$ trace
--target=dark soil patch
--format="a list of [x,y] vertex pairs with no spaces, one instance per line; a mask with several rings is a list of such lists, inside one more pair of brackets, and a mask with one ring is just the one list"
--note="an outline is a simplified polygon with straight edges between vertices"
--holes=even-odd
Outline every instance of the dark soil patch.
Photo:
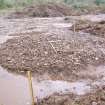
[[[95,23],[87,21],[80,21],[76,23],[75,26],[76,31],[81,31],[86,32],[99,37],[105,38],[105,21],[103,21]],[[73,25],[72,29],[72,31],[74,27]]]
[[78,96],[75,97],[74,95],[70,94],[62,95],[58,95],[56,94],[47,98],[46,98],[40,102],[40,105],[50,105],[48,104],[53,105],[105,105],[105,91],[104,87],[101,89],[97,89],[99,90],[92,92],[94,93],[89,93],[85,95],[81,96],[78,97]]
[[[105,12],[105,7],[104,6],[100,6],[92,5],[93,6],[89,5],[91,6],[86,6],[78,8],[80,7],[77,8],[77,9],[80,15],[93,14],[102,14],[100,13],[104,14]],[[80,9],[80,10],[79,11],[79,9]]]
[[69,8],[71,7],[65,4],[60,3],[58,4],[52,3],[48,3],[46,4],[42,4],[34,5],[26,7],[22,10],[11,14],[10,15],[8,18],[16,18],[31,17],[61,17],[63,16],[74,15],[78,13],[71,8]]
[[76,80],[82,78],[81,75],[77,75],[77,71],[78,72],[81,70],[86,70],[86,68],[89,64],[92,65],[97,65],[105,63],[105,53],[104,55],[105,41],[102,39],[101,39],[94,37],[83,35],[72,35],[74,34],[69,31],[66,31],[60,30],[56,32],[56,29],[55,31],[51,33],[36,34],[25,35],[12,39],[9,40],[0,47],[0,63],[2,66],[14,71],[16,70],[17,71],[30,70],[34,72],[34,74],[43,75],[44,73],[48,73],[51,77],[51,78],[67,80]]

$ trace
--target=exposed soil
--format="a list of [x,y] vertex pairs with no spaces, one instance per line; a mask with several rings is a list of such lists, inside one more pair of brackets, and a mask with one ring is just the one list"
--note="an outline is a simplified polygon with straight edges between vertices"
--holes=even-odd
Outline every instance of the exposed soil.
[[76,15],[77,13],[77,11],[74,11],[73,8],[72,8],[69,6],[65,4],[60,3],[58,4],[52,3],[48,3],[46,4],[41,4],[33,5],[26,7],[22,10],[11,14],[10,15],[8,18],[16,18],[31,17],[59,17],[71,15]]
[[[26,70],[30,70],[39,75],[43,75],[44,73],[48,73],[51,78],[54,79],[72,80],[71,81],[77,80],[83,78],[84,77],[78,74],[81,70],[87,70],[87,66],[90,65],[95,65],[97,66],[105,63],[105,55],[104,51],[105,47],[105,40],[101,38],[97,38],[97,37],[86,34],[78,33],[75,34],[67,28],[59,27],[56,26],[60,24],[58,22],[55,27],[52,23],[52,19],[46,20],[48,19],[39,19],[39,24],[41,21],[43,25],[40,24],[40,28],[41,30],[45,30],[46,28],[46,32],[43,33],[43,31],[38,33],[39,32],[34,32],[36,28],[32,29],[31,28],[31,32],[27,33],[27,31],[23,33],[19,33],[13,34],[12,35],[18,36],[18,37],[11,39],[10,39],[5,43],[2,44],[0,48],[0,63],[2,66],[14,71],[17,70],[21,71]],[[29,27],[33,25],[34,27],[38,27],[37,25],[35,26],[34,22],[38,22],[37,19],[33,19],[35,20],[31,20],[32,22]],[[54,20],[56,24],[57,21],[62,23],[63,25],[64,20],[60,20],[55,18]],[[47,24],[47,22],[51,24],[45,26],[45,22]],[[29,20],[23,23],[27,26],[26,22],[29,22]],[[24,19],[20,21],[24,21]],[[18,21],[17,24],[19,24]]]
[[104,86],[103,88],[93,92],[93,93],[90,94],[90,93],[83,96],[81,96],[78,98],[76,97],[72,94],[68,94],[62,95],[56,94],[50,97],[46,98],[40,102],[40,105],[50,105],[48,104],[53,105],[105,105],[105,91]]
[[[100,6],[92,5],[93,6],[89,6],[85,7],[87,6],[81,7],[80,6],[80,11],[77,12],[81,15],[92,14],[102,14],[100,13],[104,14],[105,13],[105,9],[104,6]],[[77,10],[79,9],[78,7]]]
[[41,3],[43,4],[36,4],[35,6],[35,4],[25,7],[21,10],[16,11],[11,13],[6,17],[10,19],[13,18],[19,18],[34,17],[56,17],[71,16],[85,15],[88,14],[100,14],[100,13],[104,14],[105,12],[105,7],[103,6],[99,6],[93,5],[95,6],[80,7],[81,8],[77,7],[73,7],[69,5],[62,3],[57,3],[49,2],[45,4]]
[[[81,23],[75,25],[76,31],[74,34],[70,29],[71,25],[71,23],[67,23],[64,18],[33,18],[29,19],[27,18],[25,19],[0,19],[1,23],[0,32],[1,35],[7,35],[16,36],[13,38],[8,40],[0,45],[0,64],[1,66],[6,68],[10,71],[24,71],[31,70],[35,76],[33,77],[47,75],[50,80],[63,80],[70,81],[85,80],[89,80],[94,81],[101,78],[102,77],[97,77],[97,74],[99,74],[101,70],[97,71],[95,70],[97,66],[105,64],[105,39],[102,37],[96,37],[95,35],[84,33],[85,32],[87,32],[87,29],[91,29],[90,27],[96,26],[98,24],[103,27],[104,27],[104,22],[98,23],[93,23],[81,21]],[[55,94],[40,101],[39,99],[39,104],[44,105],[50,105],[48,104],[55,105],[76,105],[74,104],[81,105],[104,105],[105,103],[104,88],[100,89],[98,87],[98,91],[93,91],[93,93],[90,93],[83,96],[77,96],[73,94],[72,93],[59,95],[60,94]],[[82,31],[82,32],[78,32],[78,31]],[[101,28],[98,29],[101,30]]]
[[92,22],[84,20],[85,21],[79,20],[80,21],[76,22],[75,26],[73,24],[72,29],[73,31],[74,27],[75,27],[75,30],[78,31],[82,31],[88,33],[89,33],[98,37],[100,37],[105,38],[105,21],[96,22]]

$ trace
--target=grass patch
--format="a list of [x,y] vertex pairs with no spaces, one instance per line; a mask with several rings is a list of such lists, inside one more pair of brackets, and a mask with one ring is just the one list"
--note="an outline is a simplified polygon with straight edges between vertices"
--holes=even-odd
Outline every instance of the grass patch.
[[18,10],[18,9],[27,6],[25,5],[38,4],[44,4],[45,3],[46,4],[48,2],[58,2],[56,3],[62,2],[67,4],[75,8],[75,9],[82,10],[82,9],[91,7],[95,5],[98,6],[104,5],[105,7],[105,0],[0,0],[0,9],[3,9],[14,8]]
[[0,9],[8,8],[12,8],[10,7],[14,6],[10,3],[4,0],[0,0]]

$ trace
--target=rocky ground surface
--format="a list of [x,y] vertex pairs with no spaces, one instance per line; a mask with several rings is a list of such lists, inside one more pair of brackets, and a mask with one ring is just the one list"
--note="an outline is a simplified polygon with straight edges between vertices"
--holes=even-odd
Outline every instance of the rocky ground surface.
[[[2,41],[4,36],[7,37],[8,40],[5,42],[0,44],[0,64],[1,66],[6,68],[10,71],[23,71],[30,70],[33,72],[34,76],[41,76],[45,74],[47,79],[55,80],[59,80],[74,81],[81,79],[89,79],[93,80],[101,78],[96,76],[98,75],[91,75],[91,73],[89,73],[94,71],[94,69],[90,66],[94,66],[96,67],[100,65],[104,65],[105,63],[105,40],[103,37],[99,37],[103,34],[100,33],[99,35],[95,36],[93,32],[94,31],[90,32],[91,28],[88,27],[92,27],[97,25],[97,23],[93,23],[91,22],[90,24],[85,22],[86,26],[82,28],[79,27],[81,27],[82,23],[78,24],[81,25],[79,26],[76,24],[72,26],[73,22],[67,21],[64,17],[60,18],[35,18],[13,19],[5,19],[2,17],[0,17],[0,41]],[[59,105],[104,105],[105,103],[104,88],[100,89],[102,90],[89,94],[84,95],[86,96],[80,96],[79,99],[75,96],[71,94],[63,95],[59,95],[55,94],[40,102],[39,103],[39,104],[44,105],[50,105],[48,104],[54,105],[52,104]],[[102,23],[98,23],[99,27],[102,26],[100,30],[104,28],[104,23],[103,21]],[[89,33],[84,33],[88,31],[84,31],[84,30],[90,28]],[[71,31],[75,28],[75,32]],[[87,76],[86,74],[88,70],[89,71]],[[8,35],[10,38],[12,39],[8,39]],[[98,31],[97,28],[96,31]]]
[[87,94],[83,96],[79,96],[79,98],[74,96],[73,94],[67,94],[63,95],[55,94],[53,96],[46,98],[45,99],[41,101],[39,105],[50,105],[48,104],[53,105],[105,105],[105,91],[104,86],[101,90],[100,88],[99,90],[92,93]]
[[[18,71],[25,70],[32,70],[36,74],[41,75],[45,73],[48,73],[51,77],[66,80],[73,80],[81,78],[84,78],[80,76],[82,75],[77,75],[77,72],[79,72],[82,70],[86,70],[89,64],[90,65],[95,65],[97,66],[104,63],[105,61],[104,57],[105,55],[104,51],[105,47],[105,40],[102,38],[96,37],[92,35],[83,33],[73,33],[73,32],[69,30],[71,23],[66,23],[63,18],[52,18],[48,19],[35,19],[9,20],[9,22],[12,21],[12,25],[10,23],[9,26],[10,35],[16,37],[12,39],[10,39],[5,43],[2,44],[0,48],[0,63],[2,66],[12,70],[20,70]],[[11,32],[15,31],[15,33]],[[16,26],[12,26],[14,25],[16,25]],[[10,29],[11,26],[11,31]]]
[[[105,38],[105,21],[95,22],[92,23],[88,21],[78,21],[75,25],[75,31],[81,31],[92,34],[93,35],[100,37]],[[72,29],[72,31],[74,27],[73,25]]]

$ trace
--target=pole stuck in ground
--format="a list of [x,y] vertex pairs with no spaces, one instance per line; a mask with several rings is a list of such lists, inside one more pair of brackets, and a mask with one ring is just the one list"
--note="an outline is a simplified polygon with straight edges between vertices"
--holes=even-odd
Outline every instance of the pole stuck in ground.
[[32,105],[36,105],[36,103],[34,97],[33,89],[32,84],[32,75],[31,71],[27,71],[28,79],[30,91],[30,93],[32,100]]
[[73,32],[75,36],[76,31],[75,24],[76,26],[75,20],[73,23]]

